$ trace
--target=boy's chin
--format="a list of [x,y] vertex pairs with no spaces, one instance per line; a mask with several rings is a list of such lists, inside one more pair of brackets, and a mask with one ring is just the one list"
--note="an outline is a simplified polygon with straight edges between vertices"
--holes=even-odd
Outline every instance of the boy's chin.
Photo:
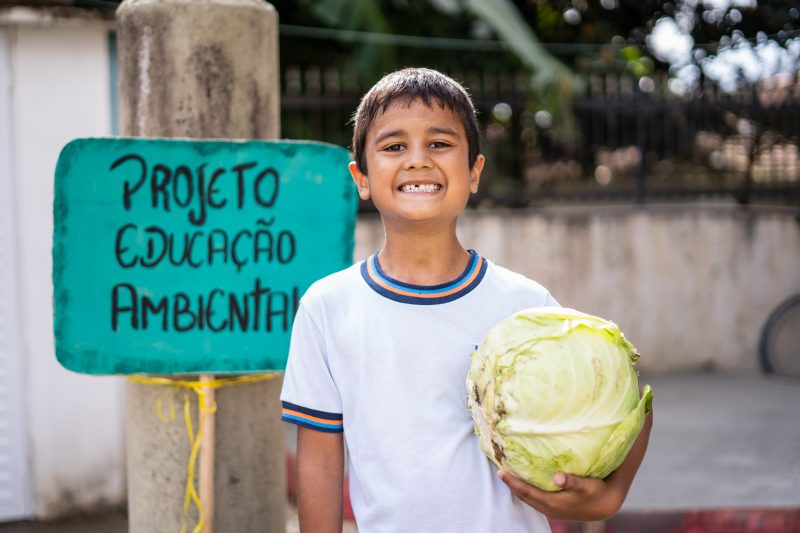
[[393,213],[389,215],[382,213],[384,224],[409,225],[440,225],[445,228],[460,215],[461,211],[445,213],[440,211],[430,212],[426,212],[421,210],[413,212]]

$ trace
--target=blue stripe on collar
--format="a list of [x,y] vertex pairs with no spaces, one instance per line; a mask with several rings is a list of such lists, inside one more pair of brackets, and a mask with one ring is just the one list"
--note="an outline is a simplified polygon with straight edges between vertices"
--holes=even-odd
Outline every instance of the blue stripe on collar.
[[361,275],[370,287],[378,293],[392,300],[404,303],[424,305],[429,305],[449,302],[457,299],[472,291],[480,283],[487,269],[487,261],[473,250],[469,250],[471,258],[464,272],[452,281],[442,284],[430,286],[413,285],[391,278],[382,270],[375,254],[361,264]]

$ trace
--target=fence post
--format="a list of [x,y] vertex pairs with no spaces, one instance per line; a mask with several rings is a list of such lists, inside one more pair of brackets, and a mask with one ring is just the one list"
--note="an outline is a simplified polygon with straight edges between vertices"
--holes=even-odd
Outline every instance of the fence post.
[[644,204],[646,200],[647,189],[646,176],[646,125],[646,105],[643,105],[644,95],[638,84],[634,84],[634,108],[636,116],[637,140],[637,145],[640,157],[636,178],[636,191],[635,195],[637,204]]
[[[121,133],[129,137],[162,137],[271,139],[279,137],[278,30],[277,14],[270,4],[259,0],[125,0],[117,10]],[[220,389],[215,396],[217,405],[215,451],[214,521],[218,532],[284,532],[286,505],[285,464],[279,400],[280,379]],[[128,382],[127,395],[127,414],[129,530],[133,533],[179,532],[184,524],[183,503],[190,451],[182,416],[174,423],[162,423],[156,413],[156,403],[168,387]],[[187,531],[191,531],[198,517],[193,508]],[[197,421],[196,400],[191,415]],[[175,398],[182,407],[183,397]]]

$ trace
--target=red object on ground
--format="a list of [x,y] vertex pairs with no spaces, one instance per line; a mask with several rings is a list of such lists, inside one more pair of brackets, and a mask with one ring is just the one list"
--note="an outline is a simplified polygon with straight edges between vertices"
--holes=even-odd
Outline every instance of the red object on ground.
[[[643,532],[654,533],[800,533],[800,508],[762,508],[758,509],[738,508],[681,511],[646,511],[621,513],[604,522],[604,527],[598,530],[608,533],[639,533]],[[585,530],[582,523],[560,520],[550,520],[552,533],[578,533]]]
[[[296,501],[296,459],[294,453],[286,453],[287,485],[287,496],[292,501]],[[355,520],[350,501],[349,486],[349,479],[345,475],[343,483],[343,516],[344,520],[354,522]]]

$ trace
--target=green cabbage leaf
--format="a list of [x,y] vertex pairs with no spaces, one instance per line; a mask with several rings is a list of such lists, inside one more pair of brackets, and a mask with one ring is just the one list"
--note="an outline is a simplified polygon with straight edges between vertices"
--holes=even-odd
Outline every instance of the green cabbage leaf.
[[647,384],[640,395],[635,364],[638,359],[638,352],[613,322],[568,308],[542,307],[518,312],[491,329],[472,356],[467,382],[468,402],[483,453],[499,467],[517,477],[546,491],[561,490],[552,480],[557,471],[604,479],[622,463],[639,433],[652,403],[652,389]]

